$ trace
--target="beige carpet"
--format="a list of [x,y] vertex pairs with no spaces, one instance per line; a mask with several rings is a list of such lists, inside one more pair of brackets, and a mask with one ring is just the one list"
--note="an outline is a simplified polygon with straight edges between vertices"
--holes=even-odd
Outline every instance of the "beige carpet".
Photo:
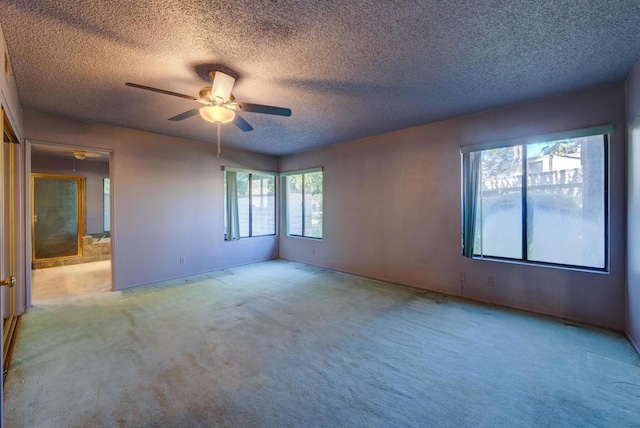
[[77,296],[105,293],[111,291],[111,260],[49,268],[37,269],[32,270],[32,302],[35,304],[42,301],[57,299],[62,299]]
[[628,427],[640,424],[640,360],[622,335],[598,329],[566,325],[555,320],[487,306],[286,261],[270,261],[127,291],[51,300],[32,308],[23,318],[5,388],[5,423],[7,427],[290,427],[342,426],[359,427],[595,426]]

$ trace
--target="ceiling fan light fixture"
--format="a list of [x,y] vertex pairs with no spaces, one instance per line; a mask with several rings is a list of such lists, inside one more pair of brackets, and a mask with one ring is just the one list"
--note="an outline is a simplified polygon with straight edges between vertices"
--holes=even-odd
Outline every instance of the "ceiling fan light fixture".
[[83,160],[86,158],[86,152],[77,150],[72,152],[74,156],[76,158],[74,159]]
[[235,117],[235,113],[233,110],[220,106],[214,105],[212,106],[206,106],[199,109],[199,112],[202,118],[210,122],[217,123],[227,123],[232,121]]

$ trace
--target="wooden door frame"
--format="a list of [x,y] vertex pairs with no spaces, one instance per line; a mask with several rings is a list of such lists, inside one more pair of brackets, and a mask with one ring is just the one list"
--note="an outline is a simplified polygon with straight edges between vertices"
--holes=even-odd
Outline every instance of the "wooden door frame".
[[[9,274],[16,277],[16,282],[10,293],[10,309],[13,314],[5,327],[4,317],[0,325],[0,335],[3,339],[3,350],[0,354],[0,366],[4,372],[0,378],[0,428],[2,424],[2,393],[5,370],[10,362],[11,351],[18,326],[19,316],[24,312],[25,306],[25,256],[23,251],[25,234],[24,229],[24,174],[24,145],[20,144],[20,140],[9,111],[5,110],[4,96],[0,101],[0,136],[2,136],[2,160],[0,170],[2,177],[2,228],[7,224],[5,220],[8,212],[9,238],[5,237],[7,232],[3,229],[2,244],[3,251],[5,239],[9,239],[10,256],[7,268],[8,272],[0,272],[4,275]],[[5,206],[6,195],[4,194],[5,186],[5,172],[8,173],[9,207]],[[8,136],[8,158],[5,159],[5,130]],[[9,167],[9,171],[5,171],[5,167]],[[5,331],[6,326],[10,329]],[[5,343],[9,346],[4,348]]]
[[[7,275],[21,279],[14,286],[9,289],[9,316],[5,324],[4,316],[2,324],[3,329],[2,336],[3,350],[2,355],[3,359],[2,368],[4,377],[10,361],[10,352],[14,341],[19,316],[23,313],[24,306],[20,302],[19,297],[23,297],[22,289],[24,285],[24,273],[19,262],[23,257],[20,253],[21,223],[20,209],[21,205],[21,181],[19,172],[21,168],[21,155],[22,148],[4,109],[2,107],[2,136],[3,140],[2,153],[2,181],[3,191],[8,190],[8,195],[2,194],[2,245],[4,250],[5,243],[8,243],[9,253],[7,271],[2,273],[5,278]],[[9,182],[4,182],[5,177]],[[6,201],[9,206],[4,206]],[[7,225],[9,230],[4,230]]]
[[[85,224],[85,176],[78,176],[55,174],[31,173],[31,178],[30,182],[31,190],[31,238],[32,252],[31,257],[32,261],[42,261],[81,257],[83,254],[83,240]],[[35,251],[35,180],[38,178],[70,180],[75,180],[77,192],[77,202],[76,206],[77,214],[77,225],[76,229],[77,237],[77,250],[76,254],[65,256],[49,258],[36,258]]]

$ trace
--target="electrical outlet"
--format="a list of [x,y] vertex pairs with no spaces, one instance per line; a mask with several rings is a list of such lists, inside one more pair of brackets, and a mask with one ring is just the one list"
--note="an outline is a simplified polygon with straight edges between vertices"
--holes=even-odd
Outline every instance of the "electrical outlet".
[[181,256],[179,260],[179,264],[182,265],[186,264],[185,263],[185,257]]
[[493,275],[489,275],[487,278],[487,286],[494,286],[495,284],[495,280]]
[[466,280],[466,274],[465,272],[461,272],[459,278],[460,281],[462,282]]

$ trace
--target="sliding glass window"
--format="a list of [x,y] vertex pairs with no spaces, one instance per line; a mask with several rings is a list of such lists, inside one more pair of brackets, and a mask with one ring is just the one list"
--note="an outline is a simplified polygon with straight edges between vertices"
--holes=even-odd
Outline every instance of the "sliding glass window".
[[283,184],[286,191],[285,196],[286,227],[287,235],[321,239],[323,232],[323,170],[309,170],[304,172],[295,172],[285,173]]
[[475,149],[471,146],[463,149],[463,255],[468,257],[516,260],[530,263],[603,270],[607,270],[608,193],[608,127],[603,127],[563,134],[562,138],[526,144],[508,144],[504,146]]
[[276,217],[276,184],[275,173],[226,170],[224,179],[225,187],[225,240],[236,240],[242,238],[271,235],[275,235],[276,231],[275,221]]
[[110,232],[110,178],[104,178],[103,181],[103,232]]

